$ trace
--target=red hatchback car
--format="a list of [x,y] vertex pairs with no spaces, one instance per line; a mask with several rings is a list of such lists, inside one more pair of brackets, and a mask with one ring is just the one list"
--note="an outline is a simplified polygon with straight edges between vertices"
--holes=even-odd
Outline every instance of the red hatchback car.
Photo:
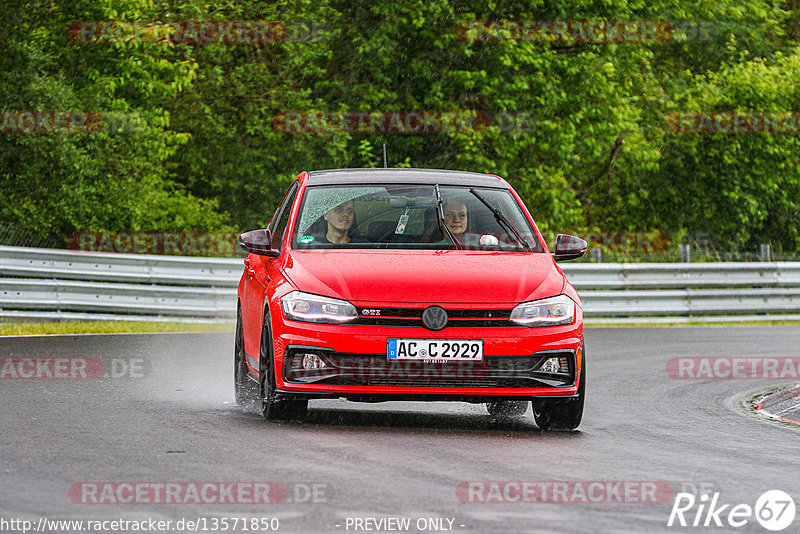
[[234,365],[236,401],[242,406],[259,408],[268,420],[303,417],[310,399],[342,397],[353,401],[446,400],[485,403],[490,414],[522,415],[530,401],[537,426],[543,429],[575,429],[580,423],[584,405],[586,373],[581,299],[554,261],[578,258],[586,252],[587,242],[574,236],[558,235],[552,255],[523,202],[507,182],[498,176],[458,171],[418,169],[343,169],[303,172],[289,187],[268,228],[241,234],[240,245],[249,252],[239,287]]

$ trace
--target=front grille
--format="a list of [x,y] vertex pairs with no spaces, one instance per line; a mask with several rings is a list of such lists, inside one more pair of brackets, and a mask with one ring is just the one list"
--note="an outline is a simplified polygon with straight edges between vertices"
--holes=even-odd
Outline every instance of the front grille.
[[[521,327],[509,321],[511,309],[445,309],[448,315],[447,327],[457,328],[461,327],[468,328]],[[396,326],[423,327],[422,316],[425,308],[371,308],[380,310],[380,316],[365,315],[361,309],[358,319],[349,324],[375,326]]]
[[529,385],[527,386],[519,385],[511,381],[491,380],[486,379],[482,380],[475,379],[465,383],[462,381],[448,380],[444,380],[433,382],[423,383],[425,384],[415,383],[411,384],[405,383],[398,383],[397,381],[381,380],[372,380],[366,385],[375,386],[424,386],[447,387],[471,387],[494,388],[513,388],[538,387]]
[[[562,355],[567,358],[569,373],[544,373],[537,370],[544,360],[555,355],[551,350],[546,355],[518,356],[489,356],[478,362],[453,362],[429,363],[411,360],[388,360],[384,354],[346,354],[314,349],[298,348],[288,350],[284,368],[284,379],[291,382],[339,385],[378,386],[407,386],[505,388],[539,388],[569,386],[573,384],[575,375],[574,356],[572,351],[564,351]],[[307,370],[302,368],[302,356],[310,353],[318,355],[325,363],[326,368]]]

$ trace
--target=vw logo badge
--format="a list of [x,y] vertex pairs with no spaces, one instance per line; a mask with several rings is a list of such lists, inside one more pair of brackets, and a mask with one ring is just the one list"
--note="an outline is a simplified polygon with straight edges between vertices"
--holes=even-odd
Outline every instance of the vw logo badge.
[[431,330],[436,331],[442,330],[446,326],[448,319],[447,312],[442,308],[438,306],[430,306],[422,313],[422,321],[425,327]]

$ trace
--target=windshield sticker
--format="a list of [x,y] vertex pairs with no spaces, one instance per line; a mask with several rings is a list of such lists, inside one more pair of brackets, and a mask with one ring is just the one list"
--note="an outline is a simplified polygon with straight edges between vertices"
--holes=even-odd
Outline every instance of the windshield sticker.
[[299,239],[299,243],[304,244],[308,244],[313,242],[314,241],[314,237],[310,235],[307,235],[303,236]]

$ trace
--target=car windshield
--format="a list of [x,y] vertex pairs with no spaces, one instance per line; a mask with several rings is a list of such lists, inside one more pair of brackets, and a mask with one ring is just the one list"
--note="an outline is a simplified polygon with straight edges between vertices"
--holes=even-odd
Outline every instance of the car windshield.
[[[335,186],[310,186],[305,191],[298,222],[295,226],[292,247],[298,249],[341,248],[378,248],[496,250],[514,252],[525,251],[542,252],[542,248],[530,224],[508,189],[465,187],[448,185],[436,187],[432,185],[393,185]],[[440,198],[442,204],[441,219],[437,208]]]

